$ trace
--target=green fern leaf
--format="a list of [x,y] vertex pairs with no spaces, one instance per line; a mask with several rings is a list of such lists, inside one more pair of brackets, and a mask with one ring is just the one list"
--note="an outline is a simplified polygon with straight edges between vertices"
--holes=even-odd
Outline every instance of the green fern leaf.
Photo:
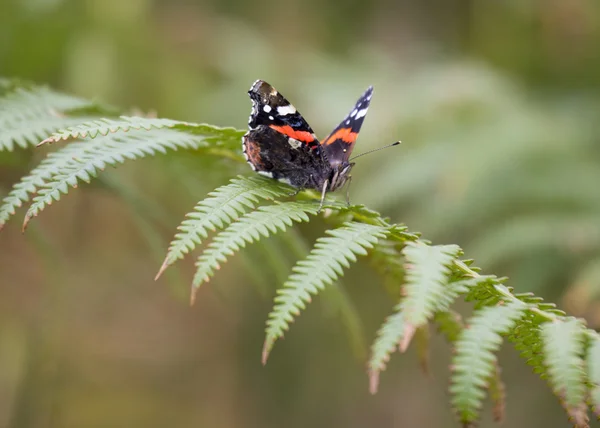
[[495,362],[494,367],[493,374],[490,378],[489,385],[490,395],[493,405],[492,411],[495,422],[500,423],[504,420],[506,404],[506,390],[505,385],[501,377],[501,367]]
[[589,380],[591,384],[590,399],[593,412],[600,419],[600,337],[598,334],[594,334],[590,342],[587,358],[587,363],[589,376]]
[[262,360],[264,365],[276,340],[283,336],[284,331],[288,329],[289,325],[311,299],[311,294],[315,295],[327,285],[333,282],[343,275],[343,267],[348,268],[351,262],[356,262],[356,255],[367,255],[367,249],[371,249],[379,240],[387,237],[388,229],[384,227],[354,222],[349,222],[338,228],[326,232],[328,236],[319,238],[311,252],[305,260],[299,261],[293,269],[294,273],[287,280],[282,289],[278,290],[278,295],[275,299],[275,306],[269,315],[266,331],[266,337],[263,349]]
[[[406,320],[406,314],[404,311],[405,303],[403,301],[395,306],[393,315],[389,316],[378,331],[376,339],[371,348],[371,357],[368,363],[368,371],[370,382],[370,389],[371,393],[375,393],[378,387],[380,374],[386,367],[391,355],[397,347],[403,352],[408,346],[416,329],[414,324],[409,324]],[[437,305],[436,311],[441,311],[439,317],[439,321],[445,323],[441,326],[448,329],[448,334],[459,334],[455,330],[462,331],[462,326],[451,325],[452,319],[448,317],[444,318],[444,313],[447,312],[450,305],[459,294],[467,293],[471,287],[475,287],[490,280],[490,277],[479,276],[481,277],[449,282]],[[460,315],[457,320],[460,321]]]
[[572,421],[579,427],[587,426],[588,421],[585,402],[586,394],[586,377],[583,358],[585,342],[584,327],[579,320],[571,318],[564,321],[559,321],[544,323],[541,330],[545,359],[550,381],[555,393],[561,400]]
[[403,251],[405,258],[405,271],[404,298],[401,305],[401,310],[404,314],[406,324],[418,327],[426,323],[438,309],[446,309],[446,304],[445,293],[451,272],[450,268],[453,262],[460,254],[460,249],[457,245],[431,246],[418,242],[414,243],[408,242]]
[[261,199],[267,200],[285,196],[290,193],[290,187],[276,181],[259,176],[248,178],[241,177],[231,180],[230,184],[221,187],[210,193],[209,197],[199,202],[178,228],[180,232],[176,234],[170,245],[167,255],[157,275],[157,279],[167,267],[190,252],[208,236],[209,231],[214,231],[225,227],[249,210],[255,209]]
[[371,394],[375,394],[378,390],[380,373],[385,369],[391,355],[394,351],[405,334],[406,326],[404,315],[401,311],[401,303],[394,308],[394,313],[387,318],[377,333],[377,337],[372,346],[371,357],[368,364],[369,388]]
[[39,187],[43,186],[49,178],[60,171],[60,166],[72,161],[81,151],[81,147],[72,144],[59,151],[51,153],[36,167],[32,170],[16,184],[4,199],[0,209],[0,230],[3,228],[10,217],[15,214],[16,209],[22,206],[23,202],[27,202],[31,197],[28,195],[35,193]]
[[[220,264],[226,261],[228,256],[233,255],[248,243],[256,242],[263,238],[284,230],[295,222],[305,222],[309,220],[308,214],[316,214],[318,210],[318,204],[311,202],[288,202],[267,206],[261,206],[257,210],[243,216],[239,220],[217,235],[198,259],[196,265],[197,269],[193,281],[192,303],[195,292],[203,282],[207,282],[216,270],[220,268]],[[232,216],[237,212],[232,211]]]
[[239,148],[241,139],[245,131],[238,130],[230,127],[217,127],[212,125],[192,123],[163,118],[154,118],[122,116],[118,119],[98,119],[83,123],[79,122],[78,125],[58,130],[39,144],[49,143],[78,138],[88,138],[93,139],[99,136],[105,136],[118,133],[130,133],[134,131],[149,131],[153,129],[169,128],[187,133],[200,136],[205,139],[207,143],[215,143],[221,147],[235,150]]
[[48,205],[68,192],[71,187],[76,187],[79,180],[88,182],[97,175],[97,169],[103,170],[107,165],[116,165],[128,159],[134,159],[154,155],[158,152],[165,154],[167,150],[208,148],[212,147],[208,140],[215,142],[222,134],[224,143],[228,143],[231,136],[230,130],[223,130],[219,128],[212,128],[207,134],[199,135],[194,135],[169,129],[153,129],[149,131],[143,130],[115,135],[109,135],[71,144],[64,148],[71,156],[70,158],[60,155],[52,157],[50,163],[44,168],[52,168],[52,175],[38,186],[37,196],[33,197],[33,201],[26,214],[23,227],[25,228],[30,219],[38,214]]
[[525,359],[527,364],[533,367],[533,371],[539,375],[543,379],[547,377],[546,369],[544,362],[541,334],[538,321],[533,314],[528,313],[523,318],[519,320],[515,327],[508,336],[509,340],[515,343],[515,347],[520,353],[521,357]]
[[445,336],[447,341],[453,344],[457,341],[464,328],[464,324],[461,315],[455,311],[451,310],[446,310],[448,311],[437,312],[434,317],[434,321],[437,325],[438,331]]
[[456,344],[456,353],[453,359],[453,369],[450,390],[452,396],[451,401],[460,420],[464,425],[473,424],[478,418],[478,414],[485,396],[484,388],[488,386],[495,369],[496,359],[495,353],[502,343],[501,334],[506,334],[523,315],[526,305],[516,300],[507,304],[484,308],[475,313],[468,323],[470,327],[463,330]]
[[66,127],[55,132],[49,137],[42,141],[40,144],[58,142],[62,140],[66,140],[80,138],[89,138],[93,139],[99,135],[104,136],[108,135],[109,133],[128,132],[133,129],[136,130],[149,130],[153,129],[170,128],[176,125],[181,125],[185,126],[189,125],[188,123],[164,118],[156,118],[134,117],[121,116],[118,120],[103,118],[85,122],[81,120],[76,126]]
[[[33,86],[29,88],[17,88],[5,94],[0,99],[0,151],[5,150],[12,151],[16,145],[24,148],[36,144],[50,133],[62,127],[69,126],[91,119],[90,113],[101,110],[95,104],[83,99],[55,92],[47,88]],[[70,111],[80,111],[71,118]]]

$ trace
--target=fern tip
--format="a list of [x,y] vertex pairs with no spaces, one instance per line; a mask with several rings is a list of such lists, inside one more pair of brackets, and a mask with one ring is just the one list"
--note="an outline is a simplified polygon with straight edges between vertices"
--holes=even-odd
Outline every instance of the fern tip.
[[264,343],[263,346],[261,358],[261,362],[263,366],[265,366],[268,360],[268,359],[273,343],[267,339]]
[[32,215],[31,214],[27,214],[24,219],[21,231],[23,233],[25,233],[26,230],[31,219],[32,219]]
[[380,372],[377,370],[370,370],[369,373],[369,393],[373,395],[377,393],[379,384],[379,376]]
[[408,348],[416,331],[416,327],[412,324],[406,323],[404,327],[404,330],[403,335],[398,345],[399,351],[403,354]]
[[159,278],[170,265],[169,261],[169,257],[167,256],[163,262],[159,270],[154,279],[156,282]]

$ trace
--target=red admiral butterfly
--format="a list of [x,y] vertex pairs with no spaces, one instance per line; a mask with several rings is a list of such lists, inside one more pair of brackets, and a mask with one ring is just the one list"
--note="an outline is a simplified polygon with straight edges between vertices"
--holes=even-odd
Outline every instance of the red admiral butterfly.
[[321,207],[323,204],[326,192],[335,190],[350,182],[350,171],[354,165],[349,159],[369,106],[373,90],[372,86],[360,97],[351,111],[326,139],[319,143],[312,129],[298,111],[272,86],[261,80],[257,80],[248,92],[253,104],[249,122],[249,130],[243,137],[243,152],[246,159],[253,169],[261,174],[287,183],[299,190],[311,188],[321,191]]

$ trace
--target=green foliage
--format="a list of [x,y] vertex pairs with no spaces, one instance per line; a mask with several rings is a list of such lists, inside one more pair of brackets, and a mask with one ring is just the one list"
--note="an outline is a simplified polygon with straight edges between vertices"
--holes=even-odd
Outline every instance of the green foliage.
[[[495,353],[506,336],[536,372],[547,379],[577,427],[587,426],[586,397],[597,414],[600,400],[600,341],[598,334],[531,293],[516,294],[504,284],[507,279],[482,274],[467,260],[461,260],[462,249],[454,245],[432,246],[399,224],[392,224],[377,212],[361,206],[346,206],[335,202],[324,205],[322,220],[331,227],[318,239],[306,258],[298,261],[276,296],[273,310],[268,316],[263,353],[263,364],[276,342],[316,294],[341,280],[345,270],[357,261],[357,256],[367,256],[399,301],[381,327],[372,346],[368,367],[372,393],[376,390],[380,375],[396,347],[406,351],[414,334],[418,337],[418,351],[422,361],[426,362],[429,322],[434,322],[453,348],[454,354],[450,378],[451,401],[460,421],[465,425],[475,425],[487,390],[494,402],[496,419],[501,419],[505,400],[499,365]],[[0,208],[0,229],[23,203],[31,201],[24,224],[83,181],[90,182],[105,167],[178,149],[194,150],[202,154],[242,161],[239,146],[243,131],[171,120],[135,117],[107,118],[96,117],[102,109],[94,104],[37,87],[1,80],[0,86],[0,138],[0,149],[11,150],[15,144],[32,145],[45,138],[44,143],[78,139],[50,154],[13,187]],[[212,192],[187,215],[171,244],[159,273],[214,235],[198,259],[193,282],[193,291],[211,278],[228,258],[241,251],[247,244],[264,240],[318,214],[318,203],[313,193],[300,194],[295,201],[278,201],[291,195],[290,187],[272,180],[254,176],[247,178],[239,177]],[[461,298],[475,307],[474,315],[464,321],[450,306]],[[65,117],[81,121],[64,122]]]
[[349,268],[351,262],[356,262],[356,255],[364,255],[381,239],[386,237],[387,231],[384,227],[355,222],[349,222],[338,228],[326,231],[327,236],[318,239],[313,249],[306,259],[299,261],[293,269],[293,273],[279,291],[275,301],[275,306],[270,314],[267,322],[266,337],[263,349],[262,360],[264,365],[275,342],[289,328],[289,324],[311,300],[311,295],[315,295],[326,286],[335,281],[343,275],[343,268]]
[[180,232],[176,234],[169,247],[168,253],[158,274],[157,279],[167,267],[202,243],[202,240],[207,238],[209,231],[223,228],[248,211],[256,208],[260,200],[267,200],[286,196],[290,191],[290,187],[282,184],[275,186],[265,185],[267,180],[261,176],[246,178],[240,176],[229,184],[221,187],[210,193],[208,197],[198,203],[178,228]]
[[562,322],[552,322],[543,324],[541,331],[545,358],[545,364],[548,369],[550,382],[556,395],[560,398],[571,419],[580,427],[587,423],[586,405],[585,401],[587,390],[583,356],[585,339],[585,328],[579,320],[569,319]]
[[597,417],[600,418],[600,335],[595,335],[590,338],[590,343],[588,351],[587,364],[588,366],[589,380],[591,384],[590,398],[592,409]]
[[229,227],[217,235],[198,259],[196,265],[196,271],[192,284],[194,291],[204,282],[209,281],[210,277],[214,275],[215,270],[220,269],[220,264],[226,261],[228,256],[233,255],[246,245],[285,230],[295,222],[309,222],[308,214],[316,215],[318,208],[314,203],[304,202],[288,202],[269,206],[263,206],[239,219]]
[[456,343],[456,353],[453,359],[452,374],[450,391],[452,396],[452,403],[462,424],[467,425],[474,423],[478,418],[480,409],[490,380],[495,375],[496,359],[494,352],[498,350],[502,342],[501,334],[507,333],[514,325],[518,318],[522,316],[525,306],[522,302],[514,301],[504,305],[492,306],[481,309],[470,319],[468,328],[463,330]]
[[404,292],[405,296],[400,309],[405,315],[405,321],[410,325],[417,327],[427,322],[435,312],[441,309],[439,306],[444,304],[444,297],[451,272],[450,268],[454,260],[458,257],[460,250],[457,245],[437,246],[431,246],[416,242],[407,244],[402,253],[406,261],[405,266],[406,273],[405,278]]
[[111,109],[103,107],[83,99],[59,93],[42,86],[22,85],[17,82],[5,81],[0,90],[0,127],[2,131],[0,135],[0,151],[4,150],[13,151],[16,144],[23,148],[36,144],[57,129],[77,124],[92,118],[94,114],[106,115],[111,113]]

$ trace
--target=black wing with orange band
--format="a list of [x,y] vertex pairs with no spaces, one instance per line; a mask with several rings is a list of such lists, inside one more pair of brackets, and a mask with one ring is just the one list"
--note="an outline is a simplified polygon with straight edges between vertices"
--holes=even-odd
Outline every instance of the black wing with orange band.
[[325,156],[332,166],[348,161],[356,141],[359,132],[369,107],[373,91],[372,85],[365,92],[358,100],[354,107],[339,125],[333,130],[331,134],[320,143],[324,151]]
[[273,87],[266,82],[258,79],[252,86],[248,92],[253,104],[252,111],[249,120],[249,126],[250,130],[256,129],[259,125],[264,125],[286,136],[306,144],[311,148],[315,149],[319,147],[319,143],[312,129],[301,115],[289,101],[284,97]]

